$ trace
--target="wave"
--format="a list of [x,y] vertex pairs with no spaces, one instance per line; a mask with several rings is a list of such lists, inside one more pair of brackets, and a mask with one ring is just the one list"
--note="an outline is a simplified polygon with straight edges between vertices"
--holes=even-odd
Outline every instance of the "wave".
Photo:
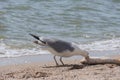
[[[26,49],[28,48],[22,49],[18,49],[10,48],[10,46],[8,46],[4,43],[1,41],[0,44],[0,57],[15,57],[28,55],[32,55],[45,54],[49,54],[49,52],[47,51],[42,50],[39,46],[34,48],[32,48],[28,49],[30,48]],[[86,44],[78,44],[78,46],[82,49],[89,51],[106,51],[110,50],[108,51],[113,50],[119,50],[120,48],[120,38],[116,38],[116,39],[107,40],[101,41],[97,41]]]
[[81,45],[80,43],[79,47],[82,49],[93,51],[95,50],[96,51],[101,51],[112,50],[116,50],[120,49],[120,38],[115,38],[117,39],[106,40],[102,41],[104,40],[100,41],[98,41],[92,42],[88,44],[83,44]]
[[1,43],[0,44],[0,57],[16,57],[28,55],[34,55],[41,54],[45,54],[49,53],[49,52],[42,50],[39,48],[38,47],[36,48],[24,49],[20,49],[10,48],[10,46],[5,45],[7,44]]

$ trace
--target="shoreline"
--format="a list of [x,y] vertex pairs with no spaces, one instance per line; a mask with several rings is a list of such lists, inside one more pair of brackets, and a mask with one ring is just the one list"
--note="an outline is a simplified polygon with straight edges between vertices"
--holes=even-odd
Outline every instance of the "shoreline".
[[[17,65],[21,64],[19,65],[23,64],[36,63],[43,63],[54,62],[53,55],[51,54],[42,54],[38,55],[31,55],[16,57],[14,57],[10,58],[12,57],[8,58],[0,58],[0,66],[5,66],[13,65]],[[63,62],[65,60],[79,60],[83,58],[80,56],[71,56],[73,57],[63,58]],[[57,60],[59,60],[59,57],[57,57]]]
[[[52,54],[39,54],[37,55],[30,55],[15,57],[4,57],[2,58],[1,56],[0,61],[0,66],[12,65],[19,64],[34,63],[39,63],[37,62],[44,63],[54,61],[53,56]],[[117,50],[113,51],[90,51],[89,54],[90,52],[90,57],[112,57],[110,56],[114,57],[112,56],[117,57],[119,54],[120,56],[119,52],[120,50]],[[79,55],[75,56],[69,57],[64,58],[63,56],[63,61],[66,60],[79,60],[83,58],[82,56],[77,56]],[[59,57],[58,58],[59,60]]]

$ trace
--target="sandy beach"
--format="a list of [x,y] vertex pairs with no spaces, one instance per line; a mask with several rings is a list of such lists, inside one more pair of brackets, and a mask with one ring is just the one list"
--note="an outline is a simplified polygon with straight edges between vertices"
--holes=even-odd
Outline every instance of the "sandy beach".
[[65,66],[59,65],[61,66],[56,67],[55,63],[52,61],[47,62],[43,63],[44,62],[40,62],[34,63],[36,62],[31,63],[21,64],[8,65],[0,66],[0,80],[120,80],[120,67],[119,65],[111,64],[107,64],[91,65],[84,65],[80,63],[80,60],[76,60],[76,59],[74,60],[64,60]]

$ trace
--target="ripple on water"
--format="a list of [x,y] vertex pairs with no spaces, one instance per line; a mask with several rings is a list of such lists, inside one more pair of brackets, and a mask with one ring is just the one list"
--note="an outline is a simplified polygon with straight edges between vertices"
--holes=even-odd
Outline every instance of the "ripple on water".
[[32,8],[28,5],[27,5],[23,4],[25,5],[21,4],[19,5],[10,5],[4,8],[4,9],[9,10],[24,10],[22,11],[30,10]]

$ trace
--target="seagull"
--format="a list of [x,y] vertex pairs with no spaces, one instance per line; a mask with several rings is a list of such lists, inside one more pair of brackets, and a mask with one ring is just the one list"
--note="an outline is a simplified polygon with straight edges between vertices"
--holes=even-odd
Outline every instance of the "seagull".
[[89,59],[89,53],[87,51],[80,49],[78,45],[74,43],[61,40],[53,38],[40,37],[33,34],[29,34],[36,39],[38,40],[36,41],[34,41],[34,43],[39,45],[42,46],[46,47],[45,50],[47,50],[55,56],[53,57],[57,67],[59,65],[56,59],[56,56],[60,56],[60,59],[59,59],[63,66],[64,64],[62,60],[62,57],[70,57],[75,55],[79,55],[83,56],[86,60],[87,62]]

